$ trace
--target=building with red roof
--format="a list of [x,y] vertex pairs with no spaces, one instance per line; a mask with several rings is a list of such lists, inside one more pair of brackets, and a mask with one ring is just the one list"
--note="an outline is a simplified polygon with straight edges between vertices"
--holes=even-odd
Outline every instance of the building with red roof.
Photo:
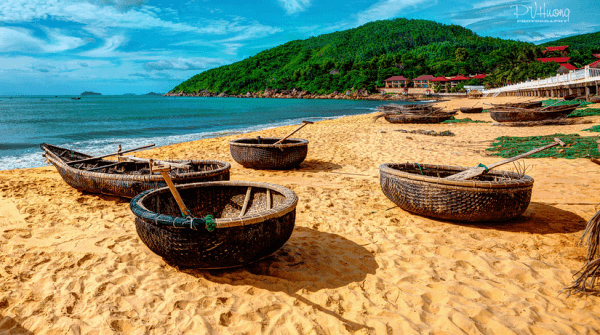
[[600,54],[593,54],[593,56],[600,59]]
[[544,62],[551,62],[562,63],[566,63],[569,61],[571,57],[553,57],[549,58],[540,58],[536,59],[537,61]]
[[567,63],[560,63],[561,67],[563,67],[568,70],[577,70],[577,66],[576,68],[574,65]]
[[482,79],[486,78],[487,75],[483,74],[479,74],[474,76],[473,75],[472,79]]
[[444,77],[440,76],[430,80],[430,82],[447,82],[450,80]]
[[461,80],[462,81],[469,80],[471,79],[462,75],[458,75],[454,77],[449,79],[449,82],[450,80],[452,86],[455,86],[459,84]]
[[562,63],[559,68],[557,72],[563,74],[568,73],[568,72],[573,70],[577,70],[577,67],[573,66],[572,64],[566,63]]
[[388,88],[392,88],[405,87],[410,80],[409,79],[404,77],[405,76],[393,76],[385,80],[385,87]]
[[596,60],[598,61],[594,61],[594,62],[589,64],[588,67],[591,68],[600,68],[600,60]]
[[551,52],[558,51],[564,54],[566,54],[566,49],[570,46],[555,46],[553,47],[546,47],[546,49],[542,51],[542,53]]
[[427,88],[431,87],[431,85],[430,81],[435,78],[434,76],[430,75],[422,75],[418,77],[413,79],[414,87],[417,88]]

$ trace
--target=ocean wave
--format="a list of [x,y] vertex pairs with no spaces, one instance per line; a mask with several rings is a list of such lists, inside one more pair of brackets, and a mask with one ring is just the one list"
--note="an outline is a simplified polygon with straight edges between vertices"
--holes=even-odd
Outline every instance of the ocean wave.
[[[57,143],[50,143],[52,144],[72,149],[92,155],[100,155],[116,151],[119,144],[122,145],[123,150],[155,143],[157,147],[209,138],[219,137],[252,132],[285,126],[298,124],[304,120],[317,121],[337,119],[348,115],[340,115],[338,116],[292,118],[286,120],[250,126],[241,125],[236,127],[214,131],[188,134],[163,136],[139,137],[135,138],[131,137],[116,137]],[[0,170],[4,170],[30,168],[46,166],[42,153],[38,145],[24,145],[26,151],[19,154],[0,156]],[[200,159],[207,159],[210,157],[194,157]]]

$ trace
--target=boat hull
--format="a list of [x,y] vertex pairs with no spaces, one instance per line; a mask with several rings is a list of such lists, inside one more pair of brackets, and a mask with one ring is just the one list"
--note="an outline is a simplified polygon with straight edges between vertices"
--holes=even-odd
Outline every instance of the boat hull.
[[[53,151],[51,147],[62,149],[63,148],[43,144],[41,149],[45,151],[46,157],[55,167],[65,182],[72,187],[78,190],[93,193],[112,195],[127,198],[132,198],[146,190],[159,188],[167,186],[162,176],[158,174],[140,175],[118,174],[88,171],[83,170],[70,166]],[[208,164],[212,166],[218,166],[218,168],[209,171],[205,171],[173,174],[171,178],[174,184],[181,184],[211,181],[228,181],[230,178],[230,163],[219,161],[192,160],[190,164]],[[187,163],[191,161],[169,161],[175,163]]]

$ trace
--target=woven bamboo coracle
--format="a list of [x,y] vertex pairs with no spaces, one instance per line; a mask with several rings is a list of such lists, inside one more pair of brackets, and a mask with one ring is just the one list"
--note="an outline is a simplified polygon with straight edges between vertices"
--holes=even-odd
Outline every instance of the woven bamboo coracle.
[[[148,164],[131,162],[121,163],[116,166],[117,161],[105,160],[100,160],[89,163],[76,164],[72,166],[66,163],[73,161],[90,158],[92,156],[72,150],[43,143],[41,147],[44,151],[47,159],[53,164],[66,183],[75,188],[82,191],[112,195],[128,198],[132,198],[146,190],[167,186],[161,174],[150,174]],[[208,181],[229,181],[231,165],[227,162],[212,160],[200,160],[182,161],[172,160],[168,162],[190,164],[191,168],[189,172],[182,170],[176,170],[171,173],[171,178],[175,184],[179,184]],[[85,169],[95,169],[89,172]],[[107,166],[104,170],[101,166]]]
[[523,108],[510,108],[506,109],[502,108],[497,108],[490,110],[490,115],[493,120],[500,122],[510,122],[533,121],[538,121],[556,119],[565,118],[580,105],[563,105],[561,106],[553,106],[545,108],[521,109]]
[[459,181],[445,180],[441,178],[469,169],[464,167],[435,165],[412,163],[395,164],[389,163],[380,166],[380,181],[383,192],[389,199],[403,209],[418,214],[435,218],[454,221],[503,221],[512,219],[522,214],[528,207],[532,193],[533,181],[531,177],[511,172],[492,170],[485,174],[475,177],[471,180]]
[[[210,231],[201,226],[191,228],[188,224],[194,221],[181,217],[180,210],[169,189],[165,188],[147,191],[135,197],[129,205],[136,217],[135,222],[137,232],[141,240],[154,252],[169,262],[181,266],[207,269],[236,267],[254,262],[270,255],[284,245],[291,235],[295,224],[296,207],[298,199],[294,192],[282,186],[267,183],[238,181],[226,181],[176,185],[177,189],[193,217],[203,218],[210,214],[215,217],[216,230]],[[239,217],[244,209],[245,213]]]
[[230,151],[234,160],[246,168],[263,169],[286,169],[293,168],[301,164],[307,156],[308,150],[308,141],[303,139],[291,138],[286,139],[282,144],[274,144],[282,138],[260,138],[260,145],[258,138],[242,138],[230,141]]
[[389,114],[384,116],[385,120],[391,123],[418,123],[422,124],[429,123],[439,123],[451,119],[454,115],[417,115],[395,114]]

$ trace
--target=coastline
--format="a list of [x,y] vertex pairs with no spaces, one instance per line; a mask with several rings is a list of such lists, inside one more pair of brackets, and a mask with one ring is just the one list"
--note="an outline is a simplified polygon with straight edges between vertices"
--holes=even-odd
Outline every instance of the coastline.
[[[250,92],[243,94],[234,95],[225,93],[212,93],[207,90],[201,90],[194,93],[174,92],[168,92],[163,96],[178,97],[223,97],[246,98],[267,98],[290,99],[327,99],[350,100],[360,100],[403,101],[403,95],[397,94],[371,94],[365,89],[354,90],[341,93],[336,91],[329,94],[316,94],[301,90],[294,89],[290,90],[267,89],[264,91],[254,92]],[[439,99],[451,97],[455,98],[455,96],[442,96],[434,95],[430,96],[409,94],[409,100],[404,101],[413,101]]]
[[[532,202],[522,218],[500,225],[461,224],[429,219],[400,210],[380,192],[378,165],[390,162],[418,162],[434,164],[469,166],[495,163],[503,158],[486,155],[485,150],[497,136],[522,136],[577,133],[584,137],[596,135],[580,131],[589,125],[545,126],[530,128],[493,127],[490,123],[466,124],[390,124],[369,113],[316,122],[293,136],[310,140],[307,160],[298,169],[282,171],[244,169],[230,157],[228,141],[239,137],[281,137],[297,127],[293,125],[170,145],[136,153],[139,157],[224,160],[232,164],[231,179],[268,182],[283,185],[295,191],[299,198],[295,228],[290,240],[272,256],[247,267],[223,271],[200,271],[171,267],[145,247],[137,237],[128,201],[114,197],[82,193],[67,186],[52,166],[0,171],[0,261],[4,266],[0,270],[0,331],[24,329],[37,334],[111,332],[138,333],[329,333],[333,334],[400,333],[498,334],[579,333],[600,331],[600,297],[591,296],[581,299],[558,294],[582,265],[586,248],[577,246],[586,223],[594,214],[600,198],[600,168],[586,159],[569,160],[545,158],[524,160],[534,168],[528,174],[534,178]],[[524,101],[518,98],[488,98],[479,100],[455,99],[439,104],[449,108],[493,102]],[[439,137],[400,133],[398,129],[452,130],[456,137]],[[490,121],[489,114],[458,114],[456,118]],[[585,118],[600,124],[600,116]]]

